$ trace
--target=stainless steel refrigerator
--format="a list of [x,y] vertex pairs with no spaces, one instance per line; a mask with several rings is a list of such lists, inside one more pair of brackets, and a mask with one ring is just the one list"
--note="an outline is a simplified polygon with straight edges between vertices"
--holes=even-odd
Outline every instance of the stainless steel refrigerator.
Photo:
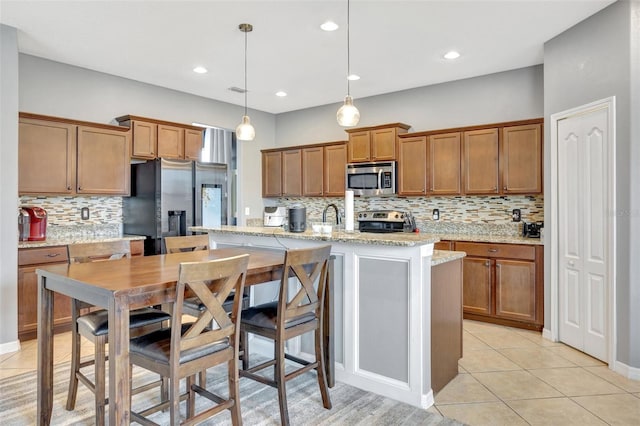
[[226,224],[228,216],[227,205],[227,180],[226,165],[202,163],[180,160],[159,159],[131,165],[131,196],[123,198],[123,233],[128,234],[143,235],[147,237],[145,241],[145,255],[165,253],[163,238],[167,236],[178,236],[190,234],[188,227],[195,225]]

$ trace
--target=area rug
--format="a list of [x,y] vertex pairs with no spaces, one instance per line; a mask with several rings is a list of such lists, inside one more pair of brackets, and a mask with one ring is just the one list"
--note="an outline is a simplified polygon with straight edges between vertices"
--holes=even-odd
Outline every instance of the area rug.
[[[333,408],[329,410],[323,408],[315,374],[309,373],[287,382],[287,391],[290,420],[292,425],[434,425],[442,426],[462,425],[457,421],[341,383],[329,390]],[[36,424],[36,373],[32,372],[0,380],[0,424],[5,425],[19,426]],[[93,394],[81,384],[78,390],[78,396],[75,410],[69,412],[65,408],[69,375],[69,363],[54,366],[54,388],[52,425],[94,425],[94,411]],[[241,410],[244,425],[280,425],[279,412],[276,389],[246,378],[240,378]],[[226,396],[226,368],[218,367],[207,371],[207,387]],[[159,400],[159,389],[153,389],[133,397],[133,410],[151,405]],[[136,367],[133,372],[134,386],[154,380],[157,376]],[[231,425],[230,415],[226,411],[202,424],[208,425]],[[169,422],[168,413],[159,412],[150,417],[157,423],[165,425]],[[203,398],[197,398],[197,407],[207,406],[208,401]],[[183,417],[185,413],[183,403],[181,408]]]

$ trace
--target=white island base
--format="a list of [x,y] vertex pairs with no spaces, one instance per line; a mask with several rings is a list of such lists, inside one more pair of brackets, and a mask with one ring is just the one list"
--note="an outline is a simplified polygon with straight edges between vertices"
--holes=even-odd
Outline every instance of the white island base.
[[[425,409],[434,404],[431,369],[431,259],[433,252],[433,243],[439,240],[434,236],[414,234],[369,234],[334,232],[331,237],[315,236],[311,233],[288,233],[279,228],[257,228],[224,226],[216,229],[197,227],[189,228],[195,232],[209,232],[211,243],[221,247],[232,245],[248,245],[278,249],[301,248],[331,243],[334,260],[334,303],[335,377],[338,381]],[[289,350],[304,357],[305,348],[312,348],[312,338],[300,341],[288,346]],[[255,288],[253,304],[272,300],[275,291]]]

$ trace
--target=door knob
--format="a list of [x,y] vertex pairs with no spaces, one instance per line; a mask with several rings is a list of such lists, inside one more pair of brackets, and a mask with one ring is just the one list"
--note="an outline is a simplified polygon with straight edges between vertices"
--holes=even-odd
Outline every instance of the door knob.
[[574,266],[575,265],[574,261],[568,261],[568,265],[570,266]]

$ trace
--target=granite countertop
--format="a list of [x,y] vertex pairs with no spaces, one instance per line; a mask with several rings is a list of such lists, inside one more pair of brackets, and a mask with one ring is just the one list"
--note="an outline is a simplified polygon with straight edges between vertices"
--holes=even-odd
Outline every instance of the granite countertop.
[[460,251],[435,250],[434,250],[432,257],[431,264],[432,267],[452,261],[458,259],[464,258],[467,253]]
[[468,233],[452,234],[442,234],[439,233],[435,234],[431,234],[438,237],[442,241],[448,240],[449,241],[463,241],[474,242],[497,243],[513,244],[534,245],[542,245],[545,243],[539,238],[532,238],[517,236],[511,236],[488,234],[472,234]]
[[280,227],[252,227],[226,226],[222,226],[213,228],[203,227],[189,227],[187,230],[197,232],[209,232],[233,234],[237,234],[262,237],[269,236],[298,239],[314,240],[347,243],[411,247],[434,243],[440,240],[439,236],[434,234],[418,233],[406,233],[402,232],[394,233],[362,233],[358,231],[348,232],[340,229],[332,231],[331,235],[322,235],[314,234],[309,228],[305,232],[299,233],[289,232]]
[[127,240],[143,240],[147,238],[144,236],[131,235],[111,236],[103,236],[88,235],[84,236],[72,236],[51,238],[41,241],[21,241],[17,244],[19,249],[44,247],[61,246],[78,243],[101,242],[105,242],[124,239]]

